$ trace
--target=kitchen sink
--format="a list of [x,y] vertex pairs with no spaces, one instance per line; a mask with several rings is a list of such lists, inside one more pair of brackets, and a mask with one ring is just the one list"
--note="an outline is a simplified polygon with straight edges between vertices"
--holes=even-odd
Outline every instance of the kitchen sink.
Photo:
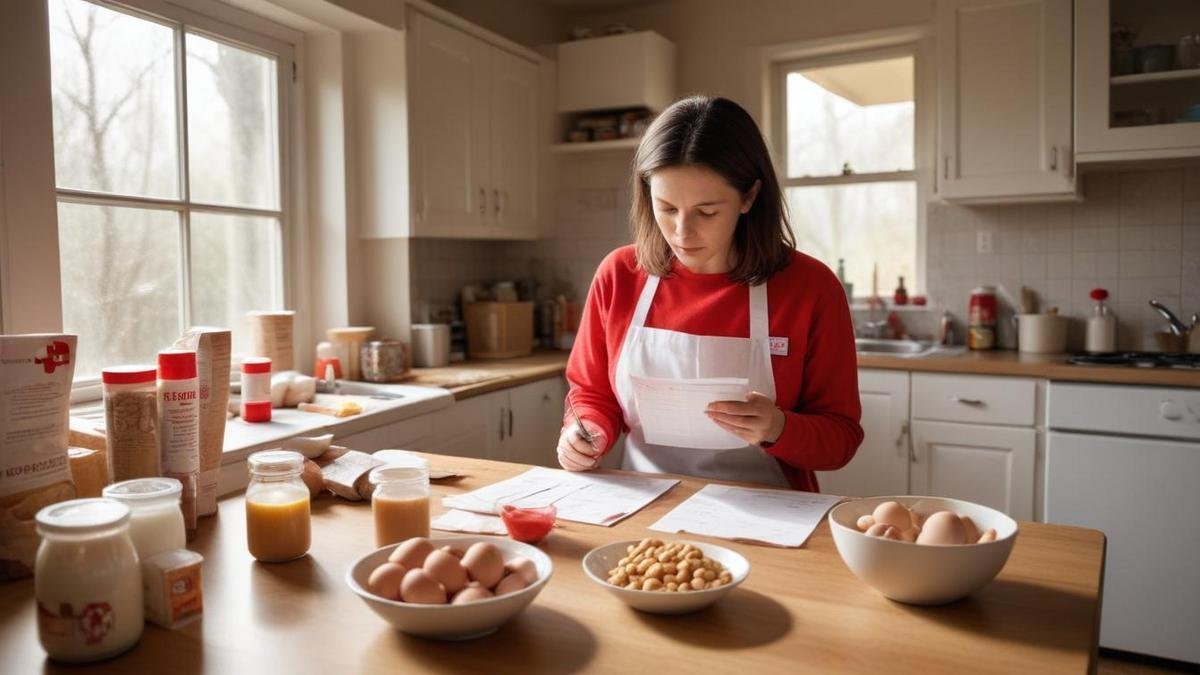
[[901,356],[919,356],[931,351],[936,347],[934,343],[927,341],[886,339],[856,338],[856,352],[867,354],[883,354]]

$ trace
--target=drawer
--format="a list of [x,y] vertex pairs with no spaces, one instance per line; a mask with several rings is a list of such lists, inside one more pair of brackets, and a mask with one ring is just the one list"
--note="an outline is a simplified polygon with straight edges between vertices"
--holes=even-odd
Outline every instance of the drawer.
[[1034,426],[1036,417],[1036,380],[1019,378],[914,373],[912,383],[912,409],[914,418],[938,421]]

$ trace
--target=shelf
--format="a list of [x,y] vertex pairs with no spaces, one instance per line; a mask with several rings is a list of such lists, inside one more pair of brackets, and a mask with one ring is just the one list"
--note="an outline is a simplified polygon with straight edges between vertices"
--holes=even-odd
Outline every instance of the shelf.
[[1184,69],[1118,76],[1110,77],[1110,83],[1114,86],[1166,81],[1200,78],[1200,67],[1191,69]]
[[640,142],[641,138],[626,138],[614,140],[570,143],[559,143],[551,146],[551,150],[556,153],[580,153],[606,151],[629,150],[635,150]]

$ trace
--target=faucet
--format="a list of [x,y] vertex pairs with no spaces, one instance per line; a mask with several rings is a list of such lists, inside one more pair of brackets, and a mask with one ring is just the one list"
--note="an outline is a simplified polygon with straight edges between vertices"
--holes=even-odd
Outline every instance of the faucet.
[[[869,310],[868,315],[868,319],[862,323],[856,334],[862,333],[858,337],[876,339],[883,339],[886,330],[889,324],[887,316],[885,300],[878,296],[874,296],[867,299]],[[882,318],[876,318],[878,315],[877,311],[882,314]]]

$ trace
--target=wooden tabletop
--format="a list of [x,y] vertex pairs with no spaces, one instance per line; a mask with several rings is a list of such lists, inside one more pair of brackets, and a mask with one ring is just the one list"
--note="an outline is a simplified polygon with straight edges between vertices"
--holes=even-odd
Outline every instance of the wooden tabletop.
[[[256,563],[246,551],[242,497],[224,498],[217,517],[204,519],[193,547],[204,555],[205,615],[175,632],[149,625],[138,647],[99,666],[106,672],[190,672],[303,673],[399,673],[437,671],[502,673],[647,672],[973,672],[1086,672],[1095,670],[1105,539],[1099,531],[1024,522],[1008,563],[997,579],[972,597],[941,607],[916,607],[889,601],[855,578],[840,561],[825,522],[802,549],[780,549],[714,540],[745,555],[752,562],[749,578],[718,604],[696,614],[672,617],[646,615],[630,609],[586,577],[579,562],[590,548],[613,541],[651,536],[648,526],[703,485],[704,481],[688,478],[644,510],[610,528],[563,522],[542,545],[554,562],[553,578],[527,610],[491,636],[457,644],[410,637],[394,631],[347,588],[343,576],[353,560],[374,548],[370,506],[325,496],[314,501],[314,544],[307,558],[283,564]],[[47,662],[36,636],[32,580],[0,585],[0,651],[5,673],[79,671]],[[457,484],[434,487],[435,495],[458,494],[527,470],[523,465],[429,455],[432,468],[453,468],[469,474]]]
[[406,383],[439,386],[447,389],[459,400],[560,375],[565,371],[569,351],[539,349],[529,356],[506,359],[471,359],[440,368],[413,368]]
[[957,374],[1018,376],[1047,379],[1054,381],[1163,386],[1200,387],[1200,370],[1088,365],[1075,365],[1067,363],[1067,354],[1045,355],[996,350],[936,355],[911,358],[873,354],[858,354],[858,368],[873,368]]

